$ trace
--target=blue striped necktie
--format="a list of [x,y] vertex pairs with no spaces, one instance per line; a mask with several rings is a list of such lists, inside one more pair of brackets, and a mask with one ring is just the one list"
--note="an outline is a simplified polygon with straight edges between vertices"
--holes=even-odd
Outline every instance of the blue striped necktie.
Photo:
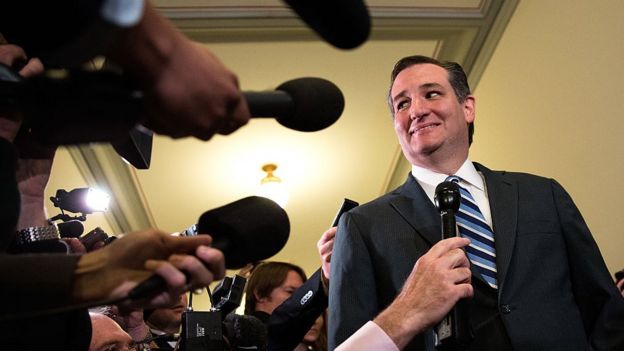
[[445,180],[454,182],[459,185],[461,196],[461,202],[459,210],[456,214],[456,220],[460,235],[471,240],[470,246],[466,248],[467,255],[472,264],[475,265],[483,278],[491,287],[497,289],[497,281],[496,258],[493,231],[486,221],[476,202],[470,192],[459,184],[461,178],[457,176],[449,176]]

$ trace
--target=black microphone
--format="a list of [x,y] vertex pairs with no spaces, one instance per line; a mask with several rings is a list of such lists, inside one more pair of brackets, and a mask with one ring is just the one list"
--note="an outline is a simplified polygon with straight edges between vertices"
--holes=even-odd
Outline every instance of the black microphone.
[[223,334],[228,340],[232,350],[266,350],[268,345],[268,333],[266,325],[256,317],[247,315],[239,315],[232,313],[226,316],[223,324],[224,330]]
[[455,214],[459,209],[461,202],[461,196],[458,184],[450,181],[445,181],[437,185],[435,192],[434,201],[440,213],[442,222],[442,239],[450,238],[457,236]]
[[[290,227],[289,219],[285,211],[272,200],[257,196],[250,196],[204,213],[199,219],[197,226],[197,233],[212,235],[213,241],[211,246],[224,252],[226,269],[238,269],[249,263],[266,259],[274,255],[284,247],[289,237]],[[129,298],[134,299],[146,297],[162,290],[166,284],[160,276],[154,275],[131,290],[128,294]],[[191,235],[188,230],[186,235]]]
[[371,25],[370,15],[366,6],[362,0],[317,0],[313,1],[305,0],[284,0],[301,18],[306,23],[319,35],[325,40],[335,47],[342,49],[351,49],[360,45],[366,41],[370,33]]
[[59,233],[62,238],[78,238],[83,234],[84,230],[84,226],[82,222],[78,220],[69,220],[69,221],[58,223],[57,226]]
[[[441,351],[458,350],[465,350],[470,343],[472,339],[469,321],[469,312],[467,302],[461,298],[453,308],[441,322],[434,327],[434,340],[436,349]],[[445,239],[457,236],[457,230],[455,214],[459,209],[461,202],[461,196],[459,186],[456,182],[444,181],[436,187],[435,192],[434,201],[441,215],[441,224],[442,239]]]
[[337,86],[331,82],[322,78],[307,77],[290,80],[277,87],[275,91],[263,92],[243,92],[252,117],[256,118],[273,117],[282,125],[290,129],[308,132],[321,130],[333,124],[342,114],[345,103],[343,94]]

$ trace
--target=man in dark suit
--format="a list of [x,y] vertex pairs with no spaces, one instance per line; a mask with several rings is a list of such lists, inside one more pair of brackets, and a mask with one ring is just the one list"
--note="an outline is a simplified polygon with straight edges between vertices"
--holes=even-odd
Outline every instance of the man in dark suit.
[[[473,210],[464,213],[472,213],[470,221],[478,218],[480,229],[478,236],[465,232],[461,218],[457,214],[459,231],[471,241],[466,251],[471,263],[473,295],[469,300],[471,327],[474,337],[469,350],[624,350],[624,302],[612,282],[599,250],[572,199],[556,181],[528,174],[493,171],[468,159],[475,115],[475,98],[471,95],[463,69],[456,63],[443,63],[424,56],[411,56],[399,60],[392,73],[389,97],[395,130],[405,156],[413,166],[406,182],[394,191],[347,213],[341,219],[335,243],[331,266],[329,340],[329,348],[333,349],[368,322],[381,333],[392,337],[392,332],[370,321],[392,303],[412,270],[428,268],[419,260],[440,238],[440,217],[433,202],[435,186],[452,176],[462,189],[462,198],[470,199]],[[395,342],[396,347],[411,350],[432,350],[434,342],[431,328],[436,321],[431,321],[406,345]],[[440,276],[439,284],[449,286],[465,284],[465,279],[458,279],[450,265]],[[436,290],[419,287],[421,296],[444,295],[448,290]],[[395,325],[403,323],[398,316]]]

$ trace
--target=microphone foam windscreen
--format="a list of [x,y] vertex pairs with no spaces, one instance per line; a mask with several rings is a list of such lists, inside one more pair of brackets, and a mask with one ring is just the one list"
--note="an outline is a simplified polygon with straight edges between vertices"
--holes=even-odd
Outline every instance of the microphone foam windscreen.
[[338,48],[343,49],[351,49],[360,45],[366,41],[370,33],[371,27],[370,15],[366,6],[363,0],[284,0],[300,17],[305,22],[319,35],[329,43]]
[[227,315],[223,323],[224,325],[224,332],[234,350],[248,350],[252,349],[257,350],[266,350],[268,342],[268,333],[266,325],[255,317],[247,315],[239,315],[232,313]]
[[276,90],[284,91],[291,96],[295,106],[293,115],[289,118],[278,118],[278,122],[287,128],[309,132],[321,130],[333,124],[341,115],[344,109],[345,102],[343,94],[337,86],[331,82],[321,78],[309,77],[290,80],[277,87]]
[[199,234],[207,234],[212,236],[213,240],[212,246],[222,251],[225,255],[226,267],[230,269],[241,268],[247,264],[268,258],[279,252],[287,242],[290,230],[289,218],[284,210],[272,200],[257,196],[250,196],[204,213],[199,219],[197,228]]

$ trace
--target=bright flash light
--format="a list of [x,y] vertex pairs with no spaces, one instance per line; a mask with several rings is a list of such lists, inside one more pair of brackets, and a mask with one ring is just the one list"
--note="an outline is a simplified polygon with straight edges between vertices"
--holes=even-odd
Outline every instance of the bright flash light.
[[108,208],[110,200],[110,195],[98,189],[93,188],[89,188],[89,189],[86,195],[85,202],[88,207],[94,212],[99,212],[106,211]]

